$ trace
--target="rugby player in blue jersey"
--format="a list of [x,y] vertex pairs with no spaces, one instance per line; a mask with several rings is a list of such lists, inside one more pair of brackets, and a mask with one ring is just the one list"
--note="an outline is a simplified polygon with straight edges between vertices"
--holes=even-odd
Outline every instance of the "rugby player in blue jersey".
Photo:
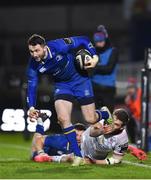
[[[58,162],[68,161],[72,160],[72,154],[70,153],[73,153],[71,149],[69,148],[69,144],[68,140],[64,134],[55,134],[45,135],[44,133],[44,129],[43,122],[45,118],[45,116],[42,112],[39,117],[37,119],[36,131],[34,134],[32,142],[32,146],[31,153],[32,151],[31,158],[31,159],[37,162],[45,162],[49,161]],[[74,124],[74,126],[76,134],[76,139],[79,147],[80,147],[81,141],[81,137],[83,133],[86,129],[86,127],[85,125],[81,123],[76,123],[78,124]]]
[[54,81],[55,85],[54,99],[55,101],[55,108],[57,113],[57,117],[69,142],[69,148],[73,151],[76,156],[81,156],[80,150],[77,143],[76,139],[76,135],[74,127],[71,123],[71,114],[74,98],[79,102],[84,117],[87,122],[92,124],[96,122],[104,116],[109,115],[106,113],[102,113],[99,111],[95,111],[95,105],[93,97],[93,92],[92,88],[91,81],[88,76],[83,76],[78,73],[76,69],[74,64],[75,58],[71,50],[81,47],[86,49],[90,52],[92,56],[89,60],[85,65],[85,69],[94,68],[98,61],[98,57],[96,53],[95,49],[90,41],[87,37],[83,36],[72,37],[53,40],[46,42],[44,38],[40,35],[34,34],[28,40],[28,46],[31,57],[30,58],[28,67],[27,71],[28,83],[27,97],[27,101],[29,108],[28,114],[31,120],[33,119],[37,119],[38,115],[38,111],[36,108],[36,91],[38,83],[38,75],[46,73],[52,77]]

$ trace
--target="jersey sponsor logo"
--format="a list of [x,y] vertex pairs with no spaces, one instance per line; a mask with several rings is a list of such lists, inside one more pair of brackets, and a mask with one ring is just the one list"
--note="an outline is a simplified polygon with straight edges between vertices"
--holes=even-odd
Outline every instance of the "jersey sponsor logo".
[[44,72],[47,70],[45,67],[43,67],[39,69],[39,72],[43,73]]
[[70,45],[70,44],[74,43],[73,42],[71,38],[63,38],[63,39],[65,43]]

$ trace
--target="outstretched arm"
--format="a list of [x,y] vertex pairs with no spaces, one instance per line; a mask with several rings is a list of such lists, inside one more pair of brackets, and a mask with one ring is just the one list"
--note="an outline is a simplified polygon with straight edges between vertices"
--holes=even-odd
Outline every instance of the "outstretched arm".
[[123,156],[115,154],[113,154],[113,156],[109,158],[107,158],[103,160],[95,160],[94,162],[95,164],[106,165],[112,165],[116,164],[121,163],[121,162],[123,158]]
[[100,122],[97,123],[91,126],[90,131],[90,136],[93,137],[97,137],[104,134],[105,136],[105,134],[109,134],[109,133],[113,132],[114,128],[113,124],[108,124],[110,125],[106,124],[104,125]]
[[99,122],[91,126],[90,131],[90,136],[93,137],[98,137],[98,136],[103,134],[104,133],[103,129],[103,125]]
[[36,102],[37,93],[38,77],[38,73],[36,69],[35,70],[35,65],[33,61],[31,60],[27,69],[27,85],[28,83],[27,88],[27,104],[29,108],[29,110],[28,114],[30,118],[36,118],[37,116],[37,110],[35,110]]
[[38,80],[38,78],[34,71],[31,69],[29,69],[28,71],[29,75],[28,73],[28,79],[27,94],[27,101],[29,108],[33,106],[34,108],[36,104],[36,95]]

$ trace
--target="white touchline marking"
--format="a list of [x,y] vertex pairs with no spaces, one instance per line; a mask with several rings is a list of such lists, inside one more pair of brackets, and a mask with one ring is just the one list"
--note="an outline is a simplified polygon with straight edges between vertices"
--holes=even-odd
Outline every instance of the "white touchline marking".
[[132,165],[146,168],[151,168],[151,166],[145,164],[141,164],[128,161],[125,160],[121,162],[123,162],[123,163]]
[[0,161],[5,161],[3,162],[10,161],[16,161],[14,162],[18,161],[16,162],[21,162],[25,161],[25,159],[13,158],[1,158],[0,156]]
[[[0,143],[0,147],[6,147],[15,149],[19,149],[27,151],[31,150],[29,149],[31,148],[20,146],[22,145],[18,145],[10,144]],[[122,160],[123,163],[132,165],[146,168],[151,168],[151,166],[143,164],[136,163],[124,160],[123,162]],[[7,160],[11,160],[10,161],[14,160],[17,161],[15,160],[20,161],[20,159],[14,158],[7,158]],[[0,158],[1,162],[3,159],[3,158]],[[5,161],[6,159],[6,158],[4,159]]]
[[0,147],[7,147],[5,148],[9,147],[7,148],[19,149],[29,151],[30,149],[30,148],[19,145],[10,144],[0,143]]

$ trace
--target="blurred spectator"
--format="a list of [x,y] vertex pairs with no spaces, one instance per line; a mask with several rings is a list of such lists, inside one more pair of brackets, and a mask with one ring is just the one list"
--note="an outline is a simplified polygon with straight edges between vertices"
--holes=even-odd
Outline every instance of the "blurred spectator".
[[140,136],[141,114],[141,87],[140,89],[137,85],[137,82],[135,78],[129,78],[128,80],[127,93],[125,99],[125,103],[129,111],[131,116],[130,115],[130,120],[127,127],[128,133],[130,137],[132,143],[138,144],[139,140],[140,140]]
[[112,113],[114,109],[116,90],[115,84],[116,78],[116,73],[118,58],[118,52],[116,48],[112,46],[110,40],[108,36],[108,33],[106,29],[103,25],[99,25],[97,28],[97,31],[95,32],[93,37],[96,50],[99,57],[99,62],[97,66],[94,71],[92,78],[93,85],[95,98],[96,106],[98,108],[102,107],[103,106],[107,106]]

